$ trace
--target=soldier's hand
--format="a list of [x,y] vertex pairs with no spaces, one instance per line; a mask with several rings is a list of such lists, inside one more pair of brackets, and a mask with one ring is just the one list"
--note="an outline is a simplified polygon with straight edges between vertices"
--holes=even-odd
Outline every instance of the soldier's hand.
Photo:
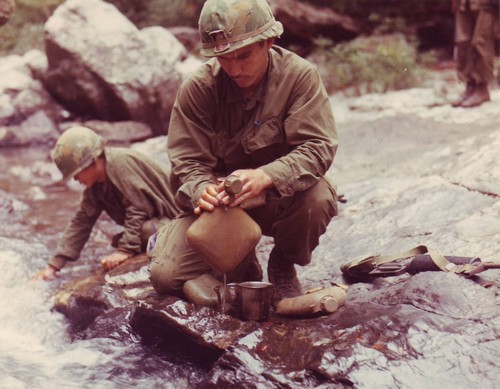
[[36,273],[31,279],[31,281],[39,281],[41,280],[46,281],[55,279],[57,275],[58,270],[51,266],[48,266]]
[[218,198],[219,202],[230,207],[235,207],[240,205],[246,201],[249,201],[262,195],[265,190],[272,187],[274,185],[270,176],[262,169],[241,169],[234,172],[231,174],[239,177],[243,184],[242,191],[234,196],[230,196],[224,192],[219,193]]
[[214,210],[214,208],[220,205],[217,195],[223,190],[223,183],[218,184],[210,184],[205,187],[198,201],[198,206],[194,210],[194,214],[199,215],[202,211],[206,211],[210,212]]
[[104,269],[109,270],[114,268],[125,261],[126,260],[130,257],[130,255],[126,253],[118,251],[116,251],[104,257],[101,261],[101,265]]

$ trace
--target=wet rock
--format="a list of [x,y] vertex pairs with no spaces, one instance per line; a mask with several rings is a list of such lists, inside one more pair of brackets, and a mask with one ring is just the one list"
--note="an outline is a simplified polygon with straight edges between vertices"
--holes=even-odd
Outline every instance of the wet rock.
[[[243,382],[264,385],[275,387],[317,387],[323,385],[334,385],[338,387],[397,387],[406,382],[405,387],[425,386],[425,380],[422,376],[420,383],[416,386],[414,369],[429,369],[434,373],[439,370],[440,360],[449,360],[445,365],[449,372],[440,374],[433,380],[444,385],[450,381],[462,388],[463,383],[459,377],[463,366],[459,361],[453,362],[453,355],[461,355],[465,358],[473,358],[484,345],[496,341],[499,307],[495,303],[495,293],[459,276],[437,272],[419,277],[403,277],[393,284],[389,281],[378,289],[372,285],[367,291],[365,286],[351,287],[346,306],[329,316],[314,319],[278,321],[276,317],[258,330],[239,339],[214,365],[206,382],[209,387],[228,387]],[[481,376],[486,371],[477,365],[466,367],[470,376]],[[494,368],[486,370],[489,388],[493,384]],[[483,307],[478,308],[478,301],[488,301]]]
[[213,309],[205,307],[197,307],[185,301],[171,297],[152,296],[140,303],[135,310],[132,319],[132,325],[136,332],[149,342],[153,339],[178,348],[184,348],[185,352],[194,355],[202,353],[214,363],[226,349],[232,346],[237,339],[251,332],[257,328],[257,324],[252,322],[243,322],[227,315],[222,314]]
[[[114,332],[117,323],[111,319],[118,316],[123,317],[120,312],[134,312],[129,321],[138,333],[149,339],[151,331],[157,331],[156,337],[172,338],[172,333],[179,335],[209,350],[224,350],[233,344],[236,339],[256,328],[256,324],[251,322],[243,322],[208,308],[199,307],[173,296],[159,296],[153,289],[149,280],[149,259],[144,255],[139,255],[108,272],[99,271],[90,276],[68,282],[62,288],[55,298],[54,308],[65,315],[71,324],[71,331],[76,335],[82,331],[86,331],[85,337],[97,334],[103,336]],[[106,323],[110,324],[110,329]]]
[[71,111],[82,116],[109,121],[137,121],[147,123],[156,135],[166,134],[171,110],[176,93],[182,78],[174,66],[186,54],[185,49],[170,32],[160,27],[153,27],[140,31],[112,5],[100,0],[70,0],[61,5],[45,24],[46,52],[48,59],[48,69],[45,79],[47,89],[65,106]]
[[15,197],[11,194],[0,190],[0,215],[13,214],[23,211],[29,210],[29,206]]
[[[158,296],[148,283],[147,258],[138,257],[106,274],[100,272],[90,277],[66,285],[56,298],[56,308],[67,316],[77,337],[106,337],[122,340],[130,336],[130,328],[148,344],[158,344],[203,358],[211,367],[203,383],[204,387],[256,387],[260,386],[305,388],[326,385],[341,387],[363,386],[368,382],[378,382],[387,387],[394,387],[408,380],[415,380],[413,369],[433,369],[440,360],[452,360],[451,356],[458,354],[466,358],[473,358],[492,342],[496,342],[496,332],[499,324],[500,310],[494,289],[485,288],[471,280],[454,274],[439,271],[377,279],[370,283],[359,283],[351,285],[345,306],[330,315],[311,318],[296,318],[276,315],[273,311],[269,320],[262,323],[241,321],[210,308],[196,306],[173,296]],[[438,375],[437,382],[449,383],[449,375],[459,375],[464,366],[459,361],[446,363],[447,374]],[[481,374],[493,380],[493,372],[478,366],[468,366],[467,370],[473,376]]]

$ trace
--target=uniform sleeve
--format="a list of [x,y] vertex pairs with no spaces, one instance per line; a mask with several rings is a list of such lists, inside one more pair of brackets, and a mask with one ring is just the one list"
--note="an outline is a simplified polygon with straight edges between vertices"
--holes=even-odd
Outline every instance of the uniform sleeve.
[[110,148],[106,152],[108,177],[114,186],[121,194],[122,208],[124,212],[122,222],[124,229],[123,235],[118,243],[118,250],[133,255],[140,253],[142,244],[142,228],[145,221],[156,217],[161,218],[165,217],[173,218],[178,212],[170,184],[169,168],[142,154],[131,150],[115,149]]
[[191,80],[183,84],[179,91],[172,111],[168,141],[168,152],[172,165],[172,172],[177,186],[176,201],[183,210],[191,210],[195,208],[204,186],[215,181],[212,173],[216,166],[217,160],[212,149],[212,142],[215,137],[214,130],[206,123],[212,123],[212,116],[215,111],[215,97],[210,95],[209,88],[205,88]]
[[67,260],[74,261],[78,259],[83,248],[90,236],[92,229],[102,210],[96,207],[91,195],[88,191],[84,191],[79,209],[66,228],[64,233],[58,244],[54,257],[49,262],[50,265],[58,269],[62,268]]
[[118,244],[118,250],[131,255],[135,255],[141,253],[141,243],[142,245],[141,235],[142,227],[145,221],[149,219],[147,212],[144,211],[135,206],[128,204],[126,207],[124,227],[124,233]]
[[333,114],[327,93],[316,69],[311,67],[298,78],[295,86],[289,98],[290,104],[283,124],[290,152],[274,161],[263,166],[263,170],[271,177],[278,192],[283,196],[291,196],[297,191],[303,191],[314,185],[320,178],[324,176],[332,164],[338,145],[338,138]]

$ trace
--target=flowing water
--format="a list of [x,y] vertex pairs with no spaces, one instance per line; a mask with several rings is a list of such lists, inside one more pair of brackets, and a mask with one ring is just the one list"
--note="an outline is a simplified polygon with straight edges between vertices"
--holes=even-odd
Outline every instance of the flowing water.
[[[53,296],[62,282],[87,274],[98,266],[96,259],[109,248],[108,236],[101,232],[93,234],[76,266],[63,270],[57,280],[49,282],[31,281],[31,277],[45,265],[55,247],[57,240],[77,206],[81,188],[46,187],[58,174],[48,157],[48,150],[18,149],[0,151],[1,168],[0,176],[0,316],[0,388],[124,388],[128,387],[149,388],[182,388],[193,387],[203,374],[203,369],[184,356],[171,354],[166,350],[147,346],[131,331],[125,339],[100,338],[81,340],[71,338],[65,317],[52,310]],[[100,222],[103,227],[113,224],[105,220]]]

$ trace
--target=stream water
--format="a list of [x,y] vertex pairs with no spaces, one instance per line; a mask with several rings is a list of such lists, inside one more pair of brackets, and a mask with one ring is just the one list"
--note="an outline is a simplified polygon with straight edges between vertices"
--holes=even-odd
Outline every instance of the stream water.
[[[63,270],[57,280],[49,282],[31,281],[31,277],[43,267],[57,244],[57,240],[78,204],[81,188],[46,187],[58,174],[48,156],[48,150],[38,149],[0,150],[0,162],[2,166],[0,173],[0,316],[0,388],[122,388],[126,387],[153,388],[191,388],[202,376],[202,369],[185,357],[147,346],[131,331],[125,339],[98,338],[83,340],[72,339],[64,316],[52,310],[53,296],[62,282],[87,274],[98,265],[96,259],[109,248],[109,238],[101,232],[93,234],[76,266]],[[104,220],[99,222],[104,227],[111,222]]]

